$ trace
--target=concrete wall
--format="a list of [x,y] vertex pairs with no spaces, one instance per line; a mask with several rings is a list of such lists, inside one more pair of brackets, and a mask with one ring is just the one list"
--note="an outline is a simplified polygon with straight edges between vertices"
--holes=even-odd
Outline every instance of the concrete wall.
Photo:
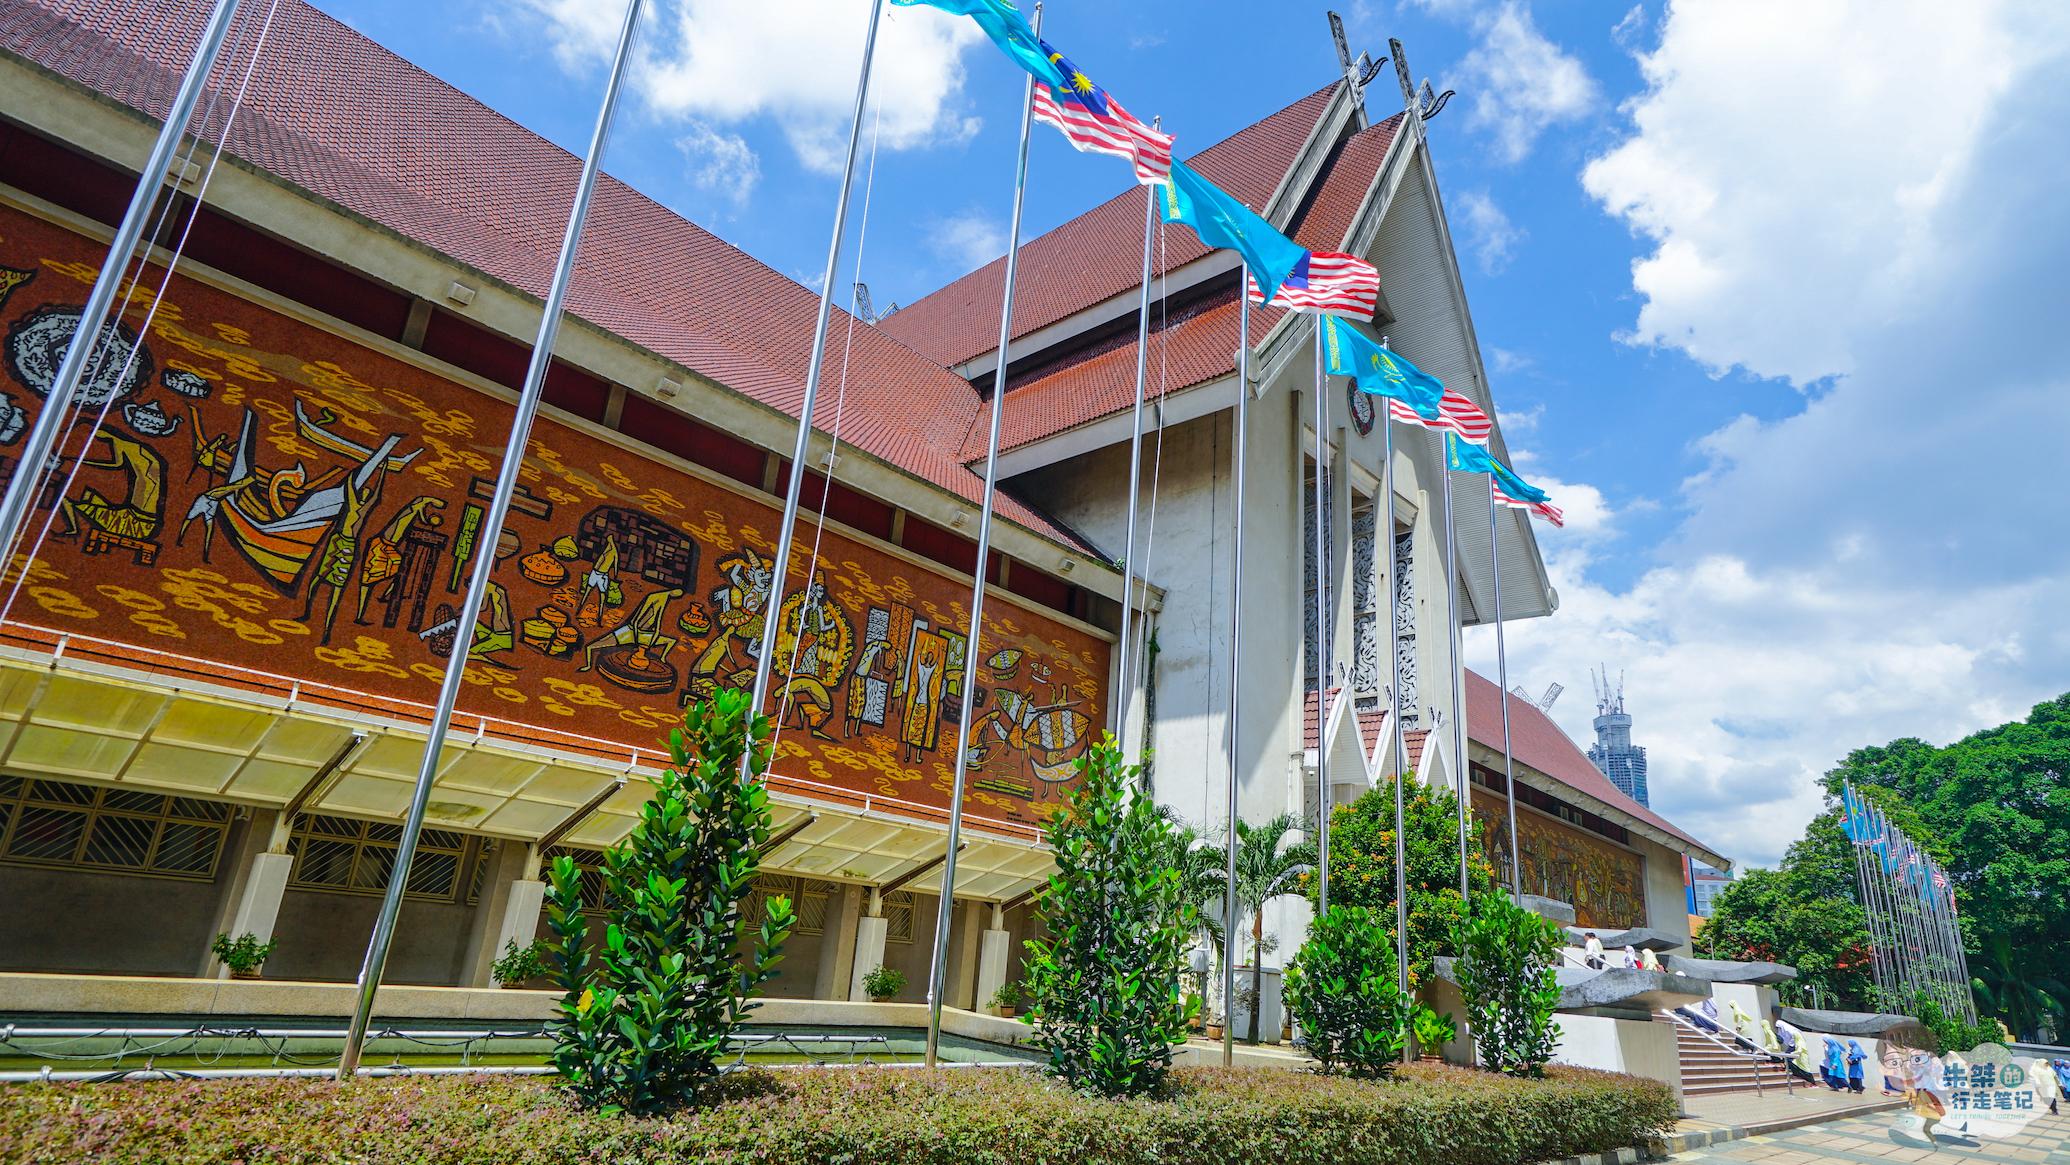
[[1682,1100],[1679,1056],[1674,1030],[1669,1024],[1640,1020],[1617,1019],[1604,1016],[1561,1013],[1556,1017],[1560,1032],[1553,1058],[1554,1062],[1630,1074],[1664,1082],[1673,1089],[1678,1107]]
[[215,882],[196,882],[88,871],[6,865],[0,868],[0,970],[158,975],[192,975],[201,966],[213,935],[219,891],[227,872],[219,869]]
[[1662,845],[1633,836],[1633,844],[1640,850],[1644,863],[1645,895],[1648,926],[1676,937],[1681,944],[1677,953],[1691,954],[1686,894],[1682,878],[1681,854]]
[[[292,889],[285,894],[274,934],[281,944],[262,969],[266,978],[320,981],[349,981],[357,978],[381,899],[377,897]],[[386,981],[402,984],[451,985],[461,981],[463,958],[477,911],[471,905],[403,899],[385,974]]]

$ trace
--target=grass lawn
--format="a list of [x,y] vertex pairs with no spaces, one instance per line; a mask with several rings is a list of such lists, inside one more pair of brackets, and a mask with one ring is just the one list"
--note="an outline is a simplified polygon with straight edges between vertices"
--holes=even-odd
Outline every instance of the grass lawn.
[[1351,1165],[1366,1162],[1478,1165],[1542,1160],[1628,1145],[1673,1123],[1676,1108],[1665,1085],[1620,1075],[1554,1067],[1543,1080],[1520,1080],[1438,1065],[1414,1065],[1390,1082],[1371,1083],[1278,1069],[1181,1069],[1168,1097],[1112,1102],[1083,1098],[1035,1071],[1007,1069],[912,1070],[894,1068],[755,1070],[729,1076],[706,1105],[659,1119],[636,1119],[579,1112],[550,1080],[483,1077],[365,1080],[348,1087],[308,1080],[0,1086],[0,1162],[147,1165],[295,1163],[466,1163],[470,1165],[633,1165],[652,1162],[939,1163],[1121,1162]]

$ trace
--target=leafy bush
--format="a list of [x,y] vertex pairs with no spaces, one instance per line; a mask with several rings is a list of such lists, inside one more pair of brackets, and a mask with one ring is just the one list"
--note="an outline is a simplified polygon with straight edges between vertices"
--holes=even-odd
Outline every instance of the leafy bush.
[[1560,994],[1555,975],[1565,940],[1559,927],[1515,903],[1505,892],[1476,895],[1454,933],[1460,954],[1453,967],[1467,1011],[1467,1019],[1483,1066],[1507,1074],[1537,1076],[1552,1055],[1559,1031],[1552,1019]]
[[1310,1053],[1322,1063],[1325,1073],[1335,1072],[1340,1064],[1356,1077],[1384,1077],[1397,1067],[1406,1046],[1411,1001],[1398,984],[1396,952],[1381,919],[1371,910],[1354,906],[1334,906],[1311,925],[1307,940],[1285,970],[1284,989],[1291,1013],[1306,1037]]
[[1630,1146],[1673,1125],[1676,1109],[1666,1084],[1557,1066],[1535,1081],[1424,1063],[1407,1067],[1383,1084],[1276,1069],[1174,1069],[1167,1100],[1088,1099],[1056,1081],[1022,1070],[792,1069],[735,1073],[710,1088],[708,1103],[645,1120],[578,1110],[564,1092],[536,1080],[474,1077],[363,1080],[343,1089],[326,1080],[232,1080],[145,1084],[72,1084],[0,1088],[0,1159],[50,1165],[340,1165],[363,1162],[439,1162],[443,1165],[622,1165],[867,1163],[871,1165],[1233,1165],[1241,1163],[1380,1165],[1508,1165]]
[[1969,1023],[1964,1016],[1945,1012],[1937,1001],[1919,993],[1910,1007],[1903,1009],[1914,1015],[1933,1035],[1940,1054],[1969,1052],[1980,1045],[2012,1042],[1998,1020],[1983,1016],[1976,1024]]
[[[1463,910],[1460,887],[1456,799],[1452,793],[1409,777],[1404,790],[1407,845],[1408,923],[1412,986],[1429,970],[1433,956],[1454,952],[1450,939]],[[1336,807],[1330,825],[1330,903],[1368,907],[1378,913],[1392,936],[1395,910],[1395,876],[1394,783],[1386,777],[1349,805]],[[1468,864],[1469,886],[1476,895],[1496,888],[1494,869],[1482,851],[1479,830],[1469,833]],[[1314,846],[1311,841],[1297,855],[1301,861],[1313,861]],[[1312,903],[1317,887],[1311,877],[1306,886]]]
[[865,993],[873,1000],[885,1000],[895,997],[905,989],[908,980],[903,971],[880,965],[863,975],[862,983]]
[[591,956],[577,869],[570,858],[555,859],[547,896],[549,919],[558,941],[551,960],[553,979],[565,992],[549,1029],[555,1040],[554,1063],[583,1105],[644,1113],[692,1100],[717,1074],[717,1058],[781,958],[781,948],[795,920],[788,898],[774,897],[743,961],[735,952],[741,936],[741,903],[752,888],[771,821],[762,775],[768,766],[770,725],[766,717],[747,718],[748,696],[724,689],[711,700],[692,703],[669,740],[673,766],[660,777],[632,832],[604,855],[606,917],[603,950]]
[[1457,1027],[1454,1018],[1448,1013],[1440,1013],[1425,1004],[1418,1003],[1410,1020],[1416,1044],[1421,1053],[1434,1054],[1446,1044],[1457,1038]]
[[507,985],[524,982],[546,973],[546,954],[552,947],[543,939],[536,939],[526,947],[520,947],[514,939],[507,941],[504,953],[492,963],[491,976],[497,984]]
[[233,972],[241,974],[256,971],[279,945],[278,939],[261,942],[255,933],[247,932],[234,939],[227,933],[219,933],[213,941],[211,950],[221,962]]
[[1136,1096],[1159,1087],[1172,1063],[1172,1047],[1183,1042],[1199,1001],[1181,991],[1187,949],[1197,923],[1178,870],[1166,860],[1177,848],[1175,823],[1149,797],[1130,795],[1139,768],[1125,764],[1111,733],[1076,761],[1079,777],[1067,805],[1051,817],[1046,833],[1058,868],[1036,904],[1045,938],[1027,941],[1027,1021],[1037,1029],[1034,1042],[1049,1053],[1051,1069],[1081,1091],[1108,1096]]

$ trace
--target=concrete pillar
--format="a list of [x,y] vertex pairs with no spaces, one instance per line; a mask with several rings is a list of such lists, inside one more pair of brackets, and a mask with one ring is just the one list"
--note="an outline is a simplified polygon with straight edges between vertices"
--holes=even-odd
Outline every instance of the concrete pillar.
[[[215,927],[207,937],[212,942],[218,932],[235,938],[250,932],[265,942],[273,937],[293,860],[287,852],[287,831],[277,812],[256,809],[224,861],[227,876],[218,901]],[[230,971],[207,950],[201,952],[200,973],[204,977],[227,978]]]
[[546,885],[537,877],[539,866],[536,851],[522,843],[507,840],[496,842],[489,862],[456,979],[461,986],[493,987],[492,966],[512,941],[522,948],[536,939]]
[[1007,982],[1012,964],[1011,934],[1004,927],[1004,914],[997,903],[990,910],[990,926],[981,937],[975,993],[976,1009],[983,1010],[990,1008],[993,995]]
[[838,893],[830,894],[812,995],[814,999],[833,1000],[848,998],[848,985],[853,981],[856,946],[856,923],[862,913],[862,888],[854,885],[837,887]]
[[975,1005],[983,1001],[974,999],[980,928],[984,920],[985,902],[965,901],[962,919],[956,927],[945,973],[946,1005],[966,1010],[976,1010]]
[[856,924],[850,981],[849,998],[853,1001],[868,1001],[869,997],[863,986],[863,980],[866,975],[884,962],[888,931],[888,920],[882,915],[882,895],[873,889],[869,893],[868,913],[859,918]]

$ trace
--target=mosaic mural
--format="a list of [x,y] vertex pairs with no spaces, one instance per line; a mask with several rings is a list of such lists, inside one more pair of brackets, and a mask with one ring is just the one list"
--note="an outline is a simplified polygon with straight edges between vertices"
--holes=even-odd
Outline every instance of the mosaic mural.
[[[692,696],[750,682],[766,626],[777,508],[549,420],[537,425],[507,530],[493,547],[480,531],[512,410],[501,401],[211,287],[179,278],[142,335],[150,292],[139,289],[79,394],[89,417],[107,410],[96,432],[82,421],[66,442],[30,527],[49,531],[12,618],[429,705],[452,651],[471,657],[462,710],[650,747]],[[776,618],[780,773],[930,805],[947,805],[968,620],[968,584],[829,531],[808,578],[809,538],[802,538]],[[967,761],[973,812],[1025,820],[1054,800],[1103,713],[1108,644],[1065,622],[991,600]],[[0,450],[6,470],[61,361],[105,247],[23,213],[0,207]],[[470,566],[487,553],[497,557],[495,581],[474,627],[456,625]]]
[[[1525,810],[1520,803],[1517,814],[1523,891],[1570,903],[1576,910],[1576,925],[1607,929],[1646,925],[1643,859],[1637,854],[1577,829]],[[1504,885],[1509,881],[1509,843],[1505,799],[1476,789],[1474,793],[1474,819],[1480,823],[1483,845]]]

